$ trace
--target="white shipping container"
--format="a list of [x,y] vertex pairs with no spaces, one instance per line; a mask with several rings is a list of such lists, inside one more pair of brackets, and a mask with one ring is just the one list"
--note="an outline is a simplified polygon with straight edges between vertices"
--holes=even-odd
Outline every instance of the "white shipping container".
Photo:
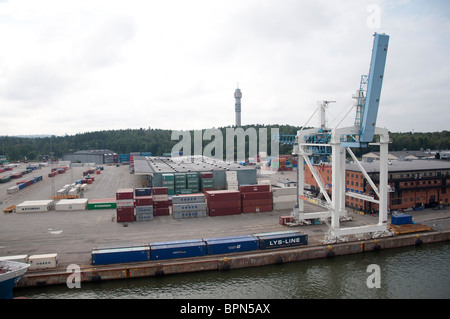
[[66,195],[68,191],[67,189],[63,188],[57,191],[57,196],[59,196]]
[[116,200],[116,202],[117,208],[130,207],[134,207],[134,199],[122,199],[120,200]]
[[144,221],[153,220],[154,215],[152,214],[154,213],[144,213],[140,214],[136,214],[136,221]]
[[78,195],[78,188],[71,188],[68,194],[69,195]]
[[88,199],[80,198],[82,199],[63,199],[56,203],[55,208],[56,211],[65,211],[69,210],[73,211],[77,210],[86,210],[87,208]]
[[149,205],[145,206],[136,206],[135,210],[136,216],[140,214],[153,214],[153,207],[152,205]]
[[11,194],[16,192],[19,191],[19,187],[16,185],[17,186],[13,186],[7,189],[7,194]]
[[80,191],[86,191],[88,188],[88,184],[81,184],[80,189],[79,187]]
[[6,256],[0,257],[0,261],[12,261],[17,262],[28,263],[28,255],[14,255],[10,256]]
[[25,201],[20,204],[16,206],[16,213],[29,212],[39,212],[50,211],[54,205],[54,201],[52,200],[38,200],[36,201]]
[[58,257],[57,253],[52,253],[54,254],[31,255],[28,259],[28,263],[30,264],[30,270],[35,269],[40,269],[53,268],[57,267],[58,263]]
[[206,210],[199,210],[197,211],[173,211],[172,213],[172,217],[175,219],[194,218],[198,218],[205,217],[207,216],[207,214]]

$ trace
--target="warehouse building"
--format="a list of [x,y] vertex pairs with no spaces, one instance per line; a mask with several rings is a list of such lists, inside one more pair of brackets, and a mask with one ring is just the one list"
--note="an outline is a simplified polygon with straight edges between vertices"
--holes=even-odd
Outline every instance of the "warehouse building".
[[63,154],[63,161],[69,161],[73,163],[93,163],[100,164],[110,164],[114,163],[114,159],[119,155],[110,150],[81,150],[76,152],[68,154]]
[[[163,177],[167,174],[174,174],[179,175],[196,173],[197,177],[200,178],[202,173],[212,173],[212,188],[217,189],[227,189],[227,183],[231,184],[230,175],[236,176],[238,185],[257,184],[257,173],[254,166],[245,166],[232,162],[227,162],[208,157],[200,156],[168,157],[160,157],[140,156],[134,158],[134,171],[135,175],[142,175],[148,182],[147,186],[154,187],[159,187],[164,186]],[[237,172],[232,174],[226,172]]]
[[[418,209],[425,207],[434,207],[438,205],[449,205],[450,199],[450,162],[446,160],[415,160],[407,161],[391,160],[388,166],[388,182],[390,187],[390,191],[388,195],[388,209],[393,210]],[[350,162],[346,164],[346,192],[352,192],[372,196],[375,194],[356,164]],[[346,196],[346,206],[367,213],[378,210],[378,205],[361,199],[350,196]],[[328,193],[331,197],[332,181],[332,174],[331,165],[322,164],[315,167],[322,177]],[[362,165],[377,187],[379,180],[379,167],[378,163],[367,163],[363,162]],[[310,185],[313,191],[318,192],[318,187],[308,167],[305,165],[305,183]]]

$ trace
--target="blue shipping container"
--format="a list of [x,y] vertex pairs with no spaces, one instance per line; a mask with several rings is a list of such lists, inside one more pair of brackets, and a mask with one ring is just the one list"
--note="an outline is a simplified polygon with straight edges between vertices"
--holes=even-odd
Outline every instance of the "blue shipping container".
[[138,247],[124,247],[120,248],[100,249],[94,249],[91,254],[92,265],[103,265],[119,263],[130,263],[150,260],[150,248],[147,246],[140,246]]
[[224,254],[257,250],[259,249],[259,239],[251,235],[244,235],[246,236],[227,237],[217,238],[205,239],[207,246],[207,250],[209,255],[220,254]]
[[391,218],[391,224],[396,225],[412,224],[412,217],[411,215],[403,214],[399,214],[397,215],[392,215]]
[[135,191],[135,196],[151,196],[151,188],[136,188]]
[[169,242],[163,243],[150,243],[151,260],[162,260],[166,259],[187,258],[205,256],[207,253],[206,245],[204,241],[201,240],[197,241],[188,241]]
[[307,245],[308,241],[308,234],[302,234],[298,232],[290,231],[285,232],[279,232],[260,234],[255,234],[255,236],[259,238],[260,245],[260,249],[264,250],[267,249],[279,248],[295,246],[303,245]]

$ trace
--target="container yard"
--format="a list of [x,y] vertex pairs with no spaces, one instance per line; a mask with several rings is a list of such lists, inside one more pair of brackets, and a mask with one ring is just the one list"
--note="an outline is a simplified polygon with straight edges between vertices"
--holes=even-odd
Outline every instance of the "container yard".
[[[295,179],[296,171],[282,171],[266,176],[262,175],[256,180],[261,184],[232,186],[235,189],[217,189],[191,194],[169,194],[169,187],[142,187],[143,176],[130,174],[128,165],[111,165],[104,168],[91,184],[87,184],[86,167],[73,167],[66,169],[64,174],[47,177],[52,167],[42,167],[38,173],[44,177],[41,181],[13,194],[7,193],[8,183],[0,184],[1,209],[15,206],[14,212],[1,214],[2,233],[0,239],[0,257],[26,256],[27,262],[37,264],[39,260],[46,263],[31,267],[19,282],[19,286],[65,284],[67,266],[76,262],[83,270],[83,280],[105,280],[186,272],[249,267],[291,261],[326,257],[331,249],[336,255],[361,252],[361,242],[357,241],[327,246],[323,244],[324,235],[328,230],[328,225],[324,224],[288,228],[284,222],[295,204],[295,187],[279,188],[274,186],[280,178]],[[414,224],[406,224],[408,217],[392,215],[392,226],[422,225],[420,232],[411,234],[405,230],[392,237],[375,240],[366,238],[364,247],[366,251],[374,247],[390,248],[405,245],[414,245],[419,238],[424,243],[450,239],[448,218],[445,211],[427,211],[410,213]],[[56,194],[58,189],[72,188],[76,185],[86,185],[85,190],[79,191],[77,199],[60,198]],[[377,216],[353,214],[354,219],[345,224],[355,226],[376,222]],[[305,211],[316,212],[320,207],[305,202]],[[440,222],[441,231],[435,231],[432,226]],[[201,184],[201,174],[197,174],[200,188]],[[21,164],[12,170],[22,170]],[[204,178],[211,178],[208,173]]]

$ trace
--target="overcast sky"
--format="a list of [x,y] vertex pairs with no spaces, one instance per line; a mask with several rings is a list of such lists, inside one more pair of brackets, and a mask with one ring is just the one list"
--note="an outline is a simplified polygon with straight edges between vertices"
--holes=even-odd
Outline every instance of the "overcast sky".
[[[134,128],[189,129],[220,127],[234,124],[234,92],[238,83],[242,93],[242,124],[278,124],[303,125],[314,111],[319,100],[334,100],[329,109],[329,125],[334,128],[353,104],[352,95],[359,86],[360,76],[368,73],[374,32],[390,34],[390,40],[377,125],[395,132],[448,130],[450,121],[450,1],[376,0],[319,1],[285,0],[166,0],[162,1],[0,0],[0,135],[50,134],[61,135],[101,130]],[[340,127],[353,125],[355,112],[351,111]],[[308,124],[316,126],[317,118]]]

